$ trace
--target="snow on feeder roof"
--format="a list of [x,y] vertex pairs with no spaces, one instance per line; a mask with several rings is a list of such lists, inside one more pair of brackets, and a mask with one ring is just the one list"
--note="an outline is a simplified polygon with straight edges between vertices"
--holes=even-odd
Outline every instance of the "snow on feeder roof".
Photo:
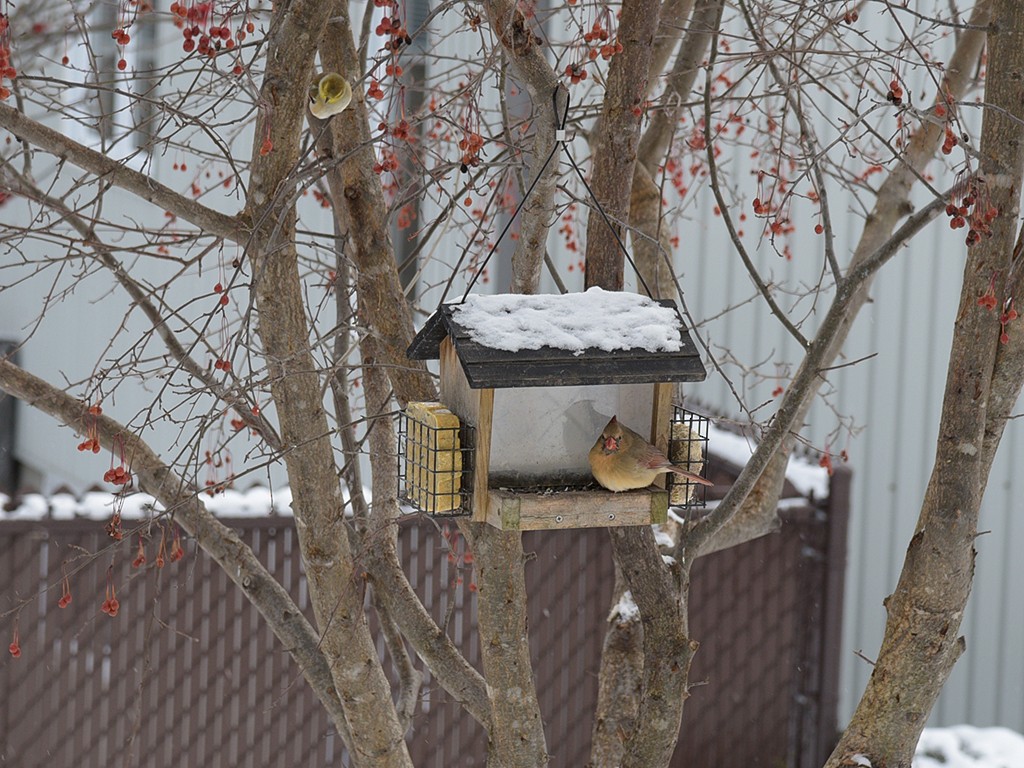
[[471,388],[483,388],[700,381],[707,377],[700,356],[673,301],[656,301],[638,294],[606,291],[595,287],[585,292],[560,295],[529,295],[509,294],[467,297],[464,303],[444,304],[430,317],[409,348],[408,356],[413,359],[438,359],[442,340],[450,336]]

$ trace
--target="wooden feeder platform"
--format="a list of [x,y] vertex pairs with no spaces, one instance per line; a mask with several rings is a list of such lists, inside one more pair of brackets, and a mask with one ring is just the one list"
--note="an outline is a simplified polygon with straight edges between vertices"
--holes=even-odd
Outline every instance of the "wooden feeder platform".
[[527,489],[491,489],[488,494],[487,522],[497,528],[504,530],[533,530],[644,525],[667,522],[668,492],[659,488],[651,488],[612,493],[603,489],[585,490],[556,490],[534,491]]

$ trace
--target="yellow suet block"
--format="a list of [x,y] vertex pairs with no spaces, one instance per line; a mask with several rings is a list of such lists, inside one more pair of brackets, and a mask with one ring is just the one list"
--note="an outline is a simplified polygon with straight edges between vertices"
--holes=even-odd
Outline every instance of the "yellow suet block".
[[405,409],[407,426],[405,460],[406,495],[417,508],[430,513],[450,512],[461,507],[462,451],[459,436],[460,421],[456,415],[440,403],[429,402],[425,403],[409,403]]
[[[699,473],[703,465],[702,438],[697,432],[684,422],[673,422],[671,426],[669,459],[675,465],[690,472]],[[683,506],[693,501],[695,496],[698,485],[681,477],[672,475],[672,484],[670,494],[670,501],[671,505]]]

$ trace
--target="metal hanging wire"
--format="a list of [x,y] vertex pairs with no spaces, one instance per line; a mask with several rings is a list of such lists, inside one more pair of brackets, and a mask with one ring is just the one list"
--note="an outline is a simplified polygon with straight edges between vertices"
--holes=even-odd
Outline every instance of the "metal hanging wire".
[[[498,237],[476,270],[459,303],[464,304],[476,282],[518,215],[560,148],[563,150],[568,160],[587,192],[594,206],[602,217],[622,253],[635,272],[638,280],[649,297],[653,295],[642,274],[626,248],[615,226],[587,182],[583,173],[575,161],[569,149],[566,126],[569,109],[569,101],[567,93],[564,110],[559,118],[558,97],[561,85],[552,92],[552,104],[557,123],[555,144],[539,171],[535,176],[513,213],[502,229]],[[450,279],[440,300],[442,305],[452,284]]]

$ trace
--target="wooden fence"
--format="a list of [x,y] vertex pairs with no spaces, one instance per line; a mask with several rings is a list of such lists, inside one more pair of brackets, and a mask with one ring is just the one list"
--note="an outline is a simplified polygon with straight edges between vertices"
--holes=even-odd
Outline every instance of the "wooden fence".
[[[100,522],[84,520],[3,521],[0,516],[0,614],[20,605],[0,621],[0,631],[12,631],[16,615],[22,656],[0,658],[0,763],[28,768],[70,766],[77,768],[203,766],[250,768],[349,765],[339,739],[291,660],[238,589],[187,540],[185,559],[156,568],[152,543],[146,567],[132,569],[135,541],[112,548]],[[695,659],[677,761],[688,768],[820,766],[835,736],[839,637],[849,475],[838,472],[828,502],[788,504],[782,532],[700,560],[693,570],[691,631],[702,645]],[[597,529],[526,534],[523,545],[536,555],[527,566],[532,650],[552,765],[581,768],[587,764],[600,655],[613,582],[612,559],[606,532]],[[469,572],[449,561],[449,542],[431,522],[413,519],[401,527],[400,547],[410,581],[438,621],[449,615],[449,633],[473,664],[480,665]],[[427,676],[410,740],[415,765],[425,768],[457,768],[485,765],[485,738],[482,729]],[[295,534],[289,517],[230,520],[306,613],[309,608]],[[109,572],[121,605],[115,618],[101,612]],[[72,603],[60,610],[62,562],[71,570]]]

